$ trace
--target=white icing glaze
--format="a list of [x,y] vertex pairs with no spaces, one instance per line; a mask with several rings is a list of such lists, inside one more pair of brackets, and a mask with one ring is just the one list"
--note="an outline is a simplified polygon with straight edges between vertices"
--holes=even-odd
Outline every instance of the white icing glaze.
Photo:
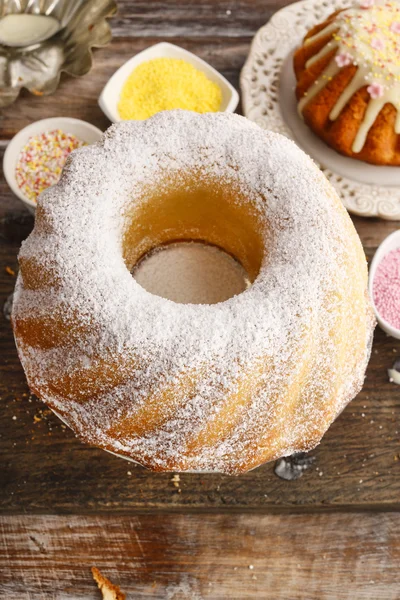
[[298,109],[301,115],[305,106],[340,70],[340,60],[348,58],[348,64],[357,65],[357,71],[331,111],[330,120],[336,120],[347,103],[358,90],[366,86],[371,96],[363,120],[352,145],[353,152],[358,153],[364,147],[369,131],[385,104],[390,103],[397,109],[395,128],[396,135],[400,133],[400,4],[393,0],[388,1],[383,0],[375,2],[368,8],[353,8],[340,12],[330,24],[313,36],[306,39],[305,44],[308,45],[327,36],[329,40],[321,50],[306,62],[307,68],[336,48],[336,54],[328,66],[299,102]]
[[[38,268],[54,274],[56,285],[26,288],[21,270],[17,281],[12,319],[15,325],[33,317],[51,327],[52,322],[77,323],[83,328],[62,343],[48,348],[28,344],[23,335],[16,335],[18,351],[29,383],[34,382],[35,389],[83,439],[162,470],[185,458],[185,470],[237,472],[248,454],[268,446],[270,459],[314,446],[332,421],[361,387],[369,354],[374,320],[365,293],[367,273],[361,246],[350,219],[330,184],[312,162],[293,142],[278,134],[267,132],[240,116],[222,113],[202,115],[181,111],[168,111],[142,122],[129,121],[111,126],[99,143],[72,152],[59,183],[39,196],[37,223],[20,250],[20,261],[34,261]],[[122,258],[121,239],[126,210],[139,205],[142,187],[152,183],[162,189],[165,173],[192,173],[200,164],[215,180],[239,185],[247,204],[267,226],[262,232],[266,251],[259,275],[249,289],[225,302],[212,305],[177,304],[146,292],[132,277]],[[169,418],[138,436],[110,434],[115,423],[128,418],[135,420],[156,392],[172,387],[178,390],[183,377],[196,373],[192,389],[181,398],[171,395]],[[101,387],[92,397],[62,396],[53,386],[60,376],[78,384],[83,374],[94,373],[100,359],[116,365],[122,382],[109,389],[106,369],[102,369]],[[188,454],[189,442],[213,423],[240,385],[250,385],[245,404],[231,406],[235,419],[225,436]],[[301,413],[292,410],[276,436],[268,436],[279,424],[281,402],[300,380],[302,398]],[[344,329],[349,340],[363,331],[360,343],[339,358],[335,335]],[[346,300],[351,290],[358,290],[355,306]],[[258,364],[267,365],[261,376],[252,377]]]
[[326,44],[322,48],[320,51],[309,58],[306,63],[306,68],[308,68],[328,54],[333,51],[334,48],[337,48],[337,44],[335,44],[331,41]]
[[313,99],[325,86],[327,82],[335,76],[340,70],[336,63],[331,62],[325,70],[321,74],[319,77],[307,91],[301,99],[298,104],[298,108],[300,115],[302,112],[307,103]]

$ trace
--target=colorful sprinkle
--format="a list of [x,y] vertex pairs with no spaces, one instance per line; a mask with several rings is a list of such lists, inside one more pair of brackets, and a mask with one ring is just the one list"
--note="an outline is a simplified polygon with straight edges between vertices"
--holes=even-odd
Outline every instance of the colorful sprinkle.
[[376,0],[362,0],[360,3],[360,8],[365,9],[371,8],[374,5],[375,1]]
[[385,47],[385,42],[380,38],[372,38],[371,43],[372,48],[373,48],[377,50],[383,50]]
[[400,32],[400,21],[395,21],[397,22],[393,22],[390,27],[390,31],[396,34],[399,34]]
[[68,156],[72,151],[85,145],[85,142],[79,140],[76,136],[64,132],[58,129],[47,132],[37,135],[31,137],[21,151],[18,160],[15,172],[16,180],[19,187],[23,193],[27,198],[36,202],[37,198],[44,190],[58,182],[61,176],[63,168]]
[[381,98],[384,94],[384,89],[383,85],[377,82],[374,82],[366,88],[372,99],[374,99]]
[[335,60],[337,64],[340,68],[350,65],[353,61],[352,57],[349,53],[345,52],[341,52],[337,54],[336,53]]

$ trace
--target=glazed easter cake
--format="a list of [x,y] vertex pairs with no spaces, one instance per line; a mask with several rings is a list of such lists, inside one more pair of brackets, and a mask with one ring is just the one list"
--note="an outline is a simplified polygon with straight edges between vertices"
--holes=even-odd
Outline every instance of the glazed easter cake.
[[363,0],[352,8],[333,13],[327,20],[311,29],[294,55],[294,66],[297,82],[296,92],[298,100],[298,109],[306,124],[329,145],[344,155],[378,165],[400,165],[400,3],[393,0],[383,1]]
[[[168,111],[142,122],[127,122],[112,126],[97,144],[77,150],[70,156],[60,182],[40,195],[34,230],[22,246],[12,319],[19,355],[32,391],[57,412],[84,441],[129,458],[153,470],[244,472],[272,459],[313,448],[336,417],[361,388],[369,355],[374,320],[367,294],[367,266],[359,238],[335,191],[310,159],[295,144],[280,135],[264,131],[242,117],[222,113],[202,115],[181,111]],[[203,240],[224,249],[240,261],[253,284],[243,292],[218,304],[179,304],[148,293],[131,277],[132,268],[147,252],[168,241],[182,239]]]

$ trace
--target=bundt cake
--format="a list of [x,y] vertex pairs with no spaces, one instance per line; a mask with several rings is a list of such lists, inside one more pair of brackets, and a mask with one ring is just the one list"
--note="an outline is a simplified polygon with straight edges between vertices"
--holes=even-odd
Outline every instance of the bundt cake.
[[378,165],[400,165],[400,3],[391,0],[382,2],[370,0],[363,0],[357,7],[335,12],[325,21],[308,32],[301,47],[294,53],[294,66],[297,83],[296,91],[299,111],[307,125],[330,146],[344,155]]
[[[241,116],[220,113],[201,115],[184,111],[167,111],[141,122],[130,121],[111,126],[99,143],[72,152],[59,183],[39,197],[34,230],[21,247],[12,319],[18,352],[32,391],[49,405],[85,441],[131,459],[153,470],[243,472],[270,460],[315,447],[333,420],[361,388],[369,355],[374,320],[367,293],[367,271],[364,253],[356,232],[335,191],[311,160],[291,140],[265,131]],[[169,240],[205,240],[238,258],[253,283],[243,292],[215,305],[181,304],[148,293],[131,277],[132,268],[147,252]]]

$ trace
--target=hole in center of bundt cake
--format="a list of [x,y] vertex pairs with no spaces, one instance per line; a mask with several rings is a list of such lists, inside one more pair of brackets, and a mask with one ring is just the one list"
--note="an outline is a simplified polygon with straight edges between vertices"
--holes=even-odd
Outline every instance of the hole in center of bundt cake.
[[144,256],[135,267],[132,274],[137,282],[145,289],[154,294],[180,303],[213,304],[224,301],[242,292],[250,285],[250,281],[244,268],[235,258],[219,248],[199,241],[181,241],[166,244],[155,249]]
[[264,254],[263,231],[255,200],[250,200],[252,194],[236,181],[234,175],[216,180],[200,169],[195,173],[165,177],[156,188],[152,185],[136,193],[126,212],[125,228],[123,239],[123,256],[127,267],[141,285],[150,292],[183,303],[202,303],[210,304],[222,301],[245,290],[257,277]]

